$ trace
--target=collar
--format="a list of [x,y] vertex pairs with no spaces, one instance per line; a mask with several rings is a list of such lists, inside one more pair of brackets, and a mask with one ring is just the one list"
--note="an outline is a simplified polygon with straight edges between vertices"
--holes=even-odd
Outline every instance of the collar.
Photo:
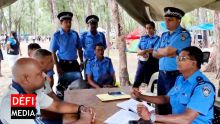
[[155,34],[151,37],[148,35],[144,35],[148,38],[149,38],[153,39],[157,37],[157,35]]
[[102,61],[98,60],[96,56],[95,57],[95,62],[104,62],[106,60],[104,56],[104,59]]
[[171,36],[172,34],[182,31],[182,28],[180,24],[173,32],[174,33],[170,34],[170,31],[169,33]]
[[191,83],[193,86],[193,84],[197,84],[197,80],[196,80],[198,76],[201,76],[202,75],[201,71],[198,70],[196,71],[189,77],[188,77],[187,81]]
[[92,31],[88,31],[87,36],[91,36],[96,37],[94,36],[100,35],[100,31],[99,33],[98,30],[96,35],[94,35],[90,32]]
[[[65,34],[66,32],[65,32],[64,32],[63,28],[59,28],[61,29],[59,30],[61,35]],[[71,31],[71,28],[69,32],[67,32],[68,33],[72,32]]]
[[16,82],[12,80],[12,87],[16,89],[19,93],[20,94],[27,94],[21,86]]

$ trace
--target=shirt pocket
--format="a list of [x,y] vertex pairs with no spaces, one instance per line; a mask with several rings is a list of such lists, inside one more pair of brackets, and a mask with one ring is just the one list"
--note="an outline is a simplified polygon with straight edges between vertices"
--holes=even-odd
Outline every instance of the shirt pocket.
[[189,94],[185,93],[181,93],[179,97],[180,103],[185,106],[187,105],[190,99]]

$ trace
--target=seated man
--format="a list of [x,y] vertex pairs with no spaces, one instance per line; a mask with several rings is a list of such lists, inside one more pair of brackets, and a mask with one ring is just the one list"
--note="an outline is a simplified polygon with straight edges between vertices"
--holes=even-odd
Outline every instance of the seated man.
[[[10,85],[8,92],[5,94],[1,102],[0,107],[0,119],[2,123],[16,124],[17,123],[22,124],[20,123],[27,124],[34,124],[37,122],[42,123],[40,117],[40,109],[44,109],[50,111],[60,113],[80,113],[80,119],[72,123],[79,124],[91,124],[94,118],[94,113],[92,109],[91,108],[75,104],[72,104],[64,102],[54,100],[45,94],[41,92],[37,92],[35,91],[43,87],[44,85],[45,78],[40,64],[36,60],[29,58],[22,58],[17,61],[13,67],[12,71],[13,77],[12,85]],[[11,119],[11,111],[10,98],[11,94],[34,94],[32,93],[37,93],[36,104],[37,115],[35,119]]]
[[104,47],[102,43],[99,43],[95,45],[95,54],[96,54],[95,58],[94,58],[90,60],[89,61],[86,67],[86,73],[88,81],[88,83],[91,87],[96,88],[109,87],[113,87],[115,84],[116,79],[115,78],[115,71],[114,71],[112,63],[110,58],[106,57],[104,57]]
[[[39,49],[41,49],[40,45],[36,43],[32,43],[28,45],[28,55],[29,57],[33,57],[34,52]],[[50,86],[53,87],[54,81],[53,75],[55,74],[53,70],[53,68],[49,70],[47,70],[46,75],[47,73],[47,78],[46,76],[48,83],[49,81]]]
[[41,48],[41,46],[39,44],[35,43],[30,43],[28,46],[28,56],[31,57],[33,56],[34,51]]
[[[53,70],[54,64],[52,54],[51,52],[45,49],[37,49],[37,51],[36,49],[32,55],[32,59],[33,58],[38,61],[41,65],[44,73],[47,75],[46,78],[47,79],[45,85],[45,86],[47,90],[47,86],[51,88],[53,87],[54,81],[53,75],[55,74]],[[50,92],[48,91],[45,93],[47,94]]]
[[172,107],[172,115],[155,115],[155,113],[151,113],[142,105],[138,105],[137,111],[139,115],[142,119],[147,120],[151,119],[152,122],[156,121],[164,123],[183,124],[208,124],[212,123],[215,98],[215,87],[203,73],[199,70],[203,61],[203,54],[201,50],[196,47],[192,46],[190,47],[184,48],[181,52],[177,57],[178,69],[183,75],[177,77],[174,87],[169,91],[167,95],[161,96],[147,96],[143,95],[136,89],[133,90],[133,95],[140,99],[151,103],[158,104],[163,104],[170,103]]

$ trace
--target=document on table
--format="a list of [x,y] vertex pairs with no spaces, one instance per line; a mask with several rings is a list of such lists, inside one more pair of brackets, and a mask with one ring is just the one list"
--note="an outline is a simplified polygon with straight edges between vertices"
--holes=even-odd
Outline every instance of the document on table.
[[136,113],[129,111],[121,109],[121,110],[117,112],[106,120],[105,121],[104,123],[107,124],[129,124],[127,123],[131,120],[139,120],[140,118]]
[[117,95],[101,94],[97,94],[99,95],[95,95],[102,101],[109,101],[114,100],[125,99],[129,99],[131,96],[127,94]]
[[132,99],[130,99],[128,100],[117,104],[118,107],[126,110],[130,110],[136,113],[137,113],[137,105],[140,103],[144,104],[148,109],[150,112],[155,110],[155,108],[147,104],[147,102],[140,102],[136,100]]

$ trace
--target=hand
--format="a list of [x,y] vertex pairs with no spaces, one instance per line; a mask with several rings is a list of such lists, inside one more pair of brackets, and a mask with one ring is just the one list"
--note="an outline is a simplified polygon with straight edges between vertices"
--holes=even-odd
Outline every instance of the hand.
[[139,53],[137,55],[143,56],[146,52],[145,50],[141,50],[137,52]]
[[81,107],[80,111],[81,111],[80,115],[80,119],[82,119],[82,121],[86,124],[88,123],[89,124],[95,121],[95,119],[96,113],[95,113],[93,108],[89,107]]
[[113,86],[111,85],[103,85],[103,88],[113,88]]
[[141,93],[138,88],[133,88],[132,93],[132,97],[136,98],[140,98],[141,94]]
[[150,114],[151,114],[146,107],[142,104],[138,104],[137,107],[137,112],[140,117],[144,120],[150,120]]
[[63,71],[60,67],[59,65],[56,66],[58,75],[60,78],[62,76],[64,72]]

